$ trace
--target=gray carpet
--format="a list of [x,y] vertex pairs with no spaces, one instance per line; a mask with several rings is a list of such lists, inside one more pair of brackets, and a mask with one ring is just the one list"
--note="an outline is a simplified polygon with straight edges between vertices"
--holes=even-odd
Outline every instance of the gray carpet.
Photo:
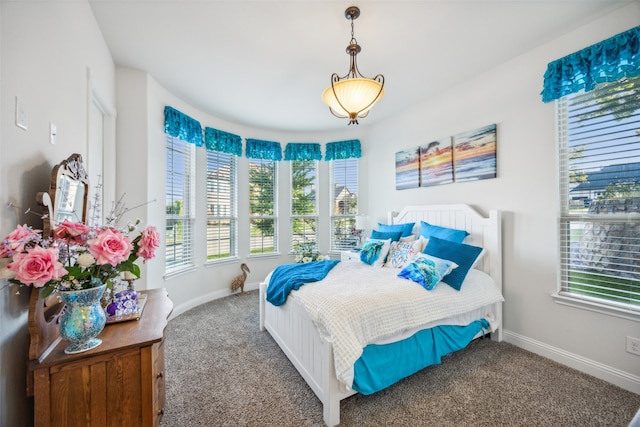
[[[497,343],[490,340],[477,340],[461,351],[444,358],[442,364],[428,368],[372,396],[355,395],[341,402],[341,426],[626,426],[640,407],[640,396],[506,343]],[[258,321],[258,291],[252,291],[239,296],[229,296],[197,307],[168,322],[166,340],[166,403],[162,426],[323,426],[321,404],[267,332],[260,332]]]

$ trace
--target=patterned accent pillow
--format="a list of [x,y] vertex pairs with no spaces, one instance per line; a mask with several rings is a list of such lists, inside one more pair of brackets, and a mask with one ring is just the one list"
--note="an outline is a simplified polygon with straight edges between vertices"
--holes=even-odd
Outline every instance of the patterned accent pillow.
[[435,288],[437,284],[441,281],[443,277],[450,273],[458,265],[450,261],[423,254],[419,254],[396,276],[411,280],[419,284],[427,290],[431,290]]
[[369,238],[363,246],[360,252],[360,260],[365,263],[374,266],[379,267],[383,266],[389,251],[391,239],[382,240]]
[[407,242],[393,242],[391,245],[389,255],[384,267],[403,268],[421,251],[422,247],[422,241],[418,240]]

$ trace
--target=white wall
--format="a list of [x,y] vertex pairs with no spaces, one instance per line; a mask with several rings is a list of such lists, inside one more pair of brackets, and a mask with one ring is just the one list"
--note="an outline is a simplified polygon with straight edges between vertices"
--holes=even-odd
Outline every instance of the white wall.
[[[52,166],[75,152],[87,155],[87,68],[92,70],[95,87],[110,105],[115,105],[115,67],[88,3],[84,1],[62,2],[3,2],[1,4],[1,70],[0,107],[2,112],[0,120],[0,235],[5,236],[18,224],[28,223],[40,227],[41,220],[33,215],[23,215],[24,210],[30,206],[35,212],[41,212],[35,201],[36,193],[48,189]],[[17,287],[0,281],[0,426],[32,426],[32,408],[26,395],[26,369],[28,336],[26,324],[29,289],[24,289],[16,296]],[[25,101],[29,127],[25,131],[15,125],[15,96]],[[49,144],[49,122],[57,124],[58,142],[55,146]],[[8,201],[18,205],[21,209],[7,209]]]
[[[640,358],[625,351],[626,335],[640,337],[640,325],[636,322],[555,304],[549,296],[555,291],[558,271],[557,215],[559,209],[556,164],[555,111],[553,103],[543,104],[540,95],[546,64],[551,61],[633,27],[640,23],[640,4],[634,3],[580,29],[454,87],[375,127],[366,139],[371,154],[367,158],[370,170],[369,181],[371,189],[369,211],[377,220],[384,221],[388,210],[398,210],[406,204],[451,203],[468,203],[486,213],[491,208],[505,211],[503,227],[504,268],[504,322],[507,340],[616,383],[640,394]],[[493,123],[498,125],[497,179],[446,185],[437,187],[395,191],[394,152]]]

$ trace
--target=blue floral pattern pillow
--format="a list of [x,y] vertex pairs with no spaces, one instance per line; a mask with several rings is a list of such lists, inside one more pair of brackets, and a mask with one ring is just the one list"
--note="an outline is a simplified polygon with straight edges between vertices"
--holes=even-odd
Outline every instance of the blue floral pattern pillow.
[[421,240],[413,240],[415,241],[403,242],[393,242],[391,245],[388,258],[384,267],[402,268],[406,266],[417,254],[421,252],[422,244]]
[[422,254],[418,254],[403,270],[398,273],[398,277],[409,279],[419,284],[427,290],[431,290],[435,288],[437,284],[441,281],[443,277],[450,273],[458,265],[450,261]]
[[369,265],[381,267],[385,261],[390,247],[391,239],[384,240],[368,238],[360,252],[360,260]]

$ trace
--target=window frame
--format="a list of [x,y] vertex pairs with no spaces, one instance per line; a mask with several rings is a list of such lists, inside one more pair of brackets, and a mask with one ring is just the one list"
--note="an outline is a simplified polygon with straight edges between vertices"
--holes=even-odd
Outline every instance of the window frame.
[[[165,145],[166,176],[165,189],[165,277],[170,277],[191,270],[195,267],[194,258],[194,238],[193,233],[195,225],[195,167],[196,163],[195,154],[195,145],[165,133],[166,140]],[[170,221],[176,221],[175,224],[182,224],[183,239],[188,239],[187,250],[182,252],[183,256],[176,262],[171,264],[168,262],[170,249],[168,235]],[[172,199],[171,206],[176,203],[175,196],[172,183],[179,180],[172,178],[180,176],[183,183],[182,188],[183,214],[175,214],[168,212],[167,200]],[[179,170],[169,165],[169,154],[170,150],[182,153],[187,159]],[[175,256],[175,244],[173,252]]]
[[[238,158],[235,154],[221,152],[214,150],[207,150],[206,189],[206,242],[205,255],[207,264],[218,263],[238,258],[238,216],[237,212],[238,202]],[[228,243],[229,254],[225,257],[220,257],[220,238],[211,238],[209,234],[217,228],[210,224],[215,221],[219,223],[223,221],[228,222],[229,238],[229,245]],[[229,176],[228,180],[220,179],[215,179],[210,184],[210,176],[213,172],[211,168],[214,162],[225,165],[220,168],[229,166]],[[218,208],[216,213],[210,209],[212,200],[218,202],[215,206],[222,206],[221,199],[228,199],[229,206],[227,212],[223,212]],[[213,242],[218,242],[217,246],[218,250],[218,258],[215,253],[210,253],[210,246]],[[228,190],[221,192],[221,188],[228,181]],[[212,191],[210,187],[212,183],[216,187],[216,191]],[[218,226],[217,231],[223,228]]]
[[[577,155],[571,147],[578,147],[577,143],[570,147],[570,117],[578,116],[578,113],[568,113],[568,102],[584,94],[584,90],[575,94],[568,95],[556,101],[556,122],[558,146],[557,159],[558,168],[559,198],[558,235],[559,263],[556,293],[551,296],[556,303],[640,322],[640,305],[589,295],[602,289],[588,279],[576,278],[576,273],[592,275],[601,278],[598,274],[604,274],[604,291],[613,295],[611,284],[627,277],[615,274],[615,269],[609,267],[602,273],[579,269],[580,265],[576,261],[575,246],[582,242],[582,237],[577,241],[573,235],[581,232],[574,230],[598,227],[605,227],[610,224],[631,223],[640,222],[639,212],[628,212],[620,214],[586,212],[576,205],[576,200],[572,200],[571,191],[576,189],[576,183],[582,179],[575,174],[584,174],[586,180],[589,175],[583,171],[576,172],[574,165],[578,162],[571,161]],[[608,135],[587,144],[588,149],[594,150],[584,160],[585,165],[597,164],[594,159],[602,155],[597,144],[608,141],[617,142],[607,147],[606,153],[615,153],[622,143],[618,139],[618,133],[613,133],[617,138]],[[640,250],[626,252],[624,258],[616,254],[614,261],[624,260],[632,265]],[[590,170],[590,174],[601,173],[604,168],[619,164],[611,160],[606,160],[597,170]],[[627,123],[622,123],[616,129],[616,120],[608,120],[605,126],[614,128],[616,132],[623,133],[619,128],[627,127]],[[578,290],[571,291],[571,286],[580,287],[579,280],[585,280],[582,293]],[[596,250],[583,250],[578,245],[579,255],[594,253]],[[594,91],[600,91],[605,87],[599,84]],[[624,79],[611,84],[626,84]],[[598,194],[594,192],[594,198],[598,200]],[[606,281],[609,276],[614,281]],[[595,92],[593,96],[598,96],[599,92]],[[636,113],[640,117],[640,108]],[[604,128],[598,125],[597,130]],[[640,123],[640,118],[634,120]],[[625,235],[618,237],[629,238]]]
[[[248,240],[249,257],[261,257],[279,255],[278,224],[278,176],[279,170],[278,165],[278,161],[267,159],[260,159],[248,158],[249,190],[249,242]],[[252,169],[252,164],[258,164],[260,168],[265,167],[266,163],[273,167],[272,210],[272,214],[254,214],[252,211],[252,181],[251,177]],[[264,243],[261,246],[263,252],[254,252],[255,249],[252,244],[252,233],[255,221],[263,221],[268,220],[273,221],[273,235],[271,236],[273,240],[273,249],[269,252],[264,251],[265,248]],[[265,238],[271,237],[261,233],[261,240],[264,242]]]
[[[319,163],[317,160],[292,160],[290,163],[290,198],[291,202],[290,209],[290,254],[299,249],[299,245],[305,243],[312,243],[313,249],[318,250],[318,240],[319,208],[318,201]],[[315,194],[312,212],[301,214],[294,213],[295,208],[294,179],[294,173],[295,169],[298,165],[302,166],[309,165],[312,167],[313,176],[311,184],[304,187],[303,191],[308,189]],[[296,237],[300,234],[295,232],[293,223],[297,220],[301,220],[307,223],[314,224],[308,226],[315,229],[310,240],[306,238],[310,233],[305,232],[301,239]],[[305,231],[307,230],[305,223]]]
[[[355,228],[356,217],[358,213],[359,193],[359,158],[351,157],[353,158],[330,160],[330,184],[329,188],[330,194],[330,213],[329,217],[330,223],[329,229],[330,235],[330,247],[329,252],[334,254],[346,250],[350,250],[358,246]],[[339,184],[344,181],[344,187],[351,195],[355,195],[355,205],[352,207],[353,213],[343,213],[337,212],[336,203],[337,198],[336,193],[336,184]],[[340,228],[345,229],[340,235],[344,237],[343,241],[348,241],[347,236],[353,236],[353,245],[346,244],[338,245],[337,232],[337,222],[341,222]],[[342,174],[340,182],[336,182],[336,174]],[[351,189],[347,188],[349,184],[353,187]],[[350,176],[354,179],[349,180]],[[355,185],[355,191],[352,190]]]

